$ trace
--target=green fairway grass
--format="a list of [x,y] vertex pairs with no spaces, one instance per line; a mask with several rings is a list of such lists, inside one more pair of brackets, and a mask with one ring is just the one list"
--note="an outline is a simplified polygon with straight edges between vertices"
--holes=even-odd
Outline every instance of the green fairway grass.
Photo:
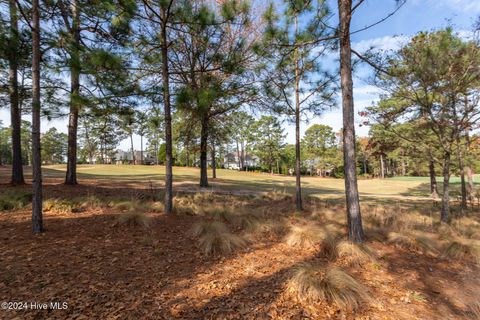
[[[217,169],[217,179],[210,179],[210,189],[214,191],[249,192],[258,192],[277,191],[294,192],[295,178],[290,176],[274,175],[263,173],[243,172],[231,170]],[[117,165],[78,165],[78,177],[81,184],[82,179],[91,180],[97,180],[102,183],[113,182],[120,186],[125,183],[135,183],[146,186],[150,183],[161,185],[164,178],[165,168],[161,166]],[[420,197],[429,198],[429,177],[396,177],[394,178],[359,180],[358,183],[361,197],[374,197],[399,198]],[[344,179],[339,179],[303,176],[302,181],[302,186],[305,194],[336,198],[342,197],[344,190]],[[186,186],[197,187],[200,172],[198,168],[173,167],[175,186]],[[44,166],[44,177],[49,178],[63,178],[65,170],[65,165]],[[459,181],[458,177],[452,177],[453,188],[458,188]],[[439,187],[441,187],[441,179],[439,176],[438,181]],[[211,170],[208,175],[211,176]]]

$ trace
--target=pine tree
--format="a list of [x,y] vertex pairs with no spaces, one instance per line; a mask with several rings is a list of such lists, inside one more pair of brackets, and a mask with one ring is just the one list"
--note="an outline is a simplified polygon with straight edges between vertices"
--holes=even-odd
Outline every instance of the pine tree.
[[253,73],[251,69],[254,64],[254,57],[251,51],[253,42],[250,36],[249,16],[250,9],[245,1],[222,1],[221,5],[211,6],[201,3],[195,3],[184,7],[183,16],[185,23],[179,30],[177,45],[173,47],[175,58],[173,64],[175,72],[175,80],[180,86],[177,94],[176,105],[184,111],[189,113],[192,118],[198,119],[200,127],[200,187],[208,187],[207,158],[210,130],[209,125],[217,118],[230,113],[238,109],[244,104],[254,98],[255,92],[252,81]]
[[[115,53],[115,46],[121,44],[129,30],[129,22],[136,8],[135,1],[131,0],[122,1],[108,0],[93,3],[88,3],[77,0],[60,0],[54,3],[46,3],[52,18],[49,24],[50,30],[55,37],[51,42],[55,44],[57,63],[56,69],[67,69],[70,74],[70,86],[68,132],[67,168],[65,180],[65,184],[73,185],[77,184],[76,164],[77,160],[77,140],[79,116],[82,108],[87,103],[87,92],[81,92],[81,75],[91,75],[95,78],[100,77],[102,73],[109,72],[112,66],[109,62],[113,62],[113,66],[117,68]],[[93,81],[96,87],[109,86],[107,82]],[[97,63],[97,68],[87,70],[94,63]],[[117,81],[122,79],[117,77]]]
[[340,71],[342,95],[343,127],[343,142],[345,187],[347,210],[347,217],[349,240],[355,243],[363,242],[364,238],[360,208],[357,179],[356,170],[356,155],[354,117],[353,82],[352,75],[350,28],[351,18],[353,13],[352,6],[352,0],[338,0],[339,19],[340,55]]
[[40,37],[41,33],[40,26],[40,15],[39,0],[32,0],[32,5],[31,9],[32,15],[32,183],[33,187],[32,206],[32,230],[34,234],[43,232],[42,198],[42,179],[41,164],[40,125],[40,112],[41,108],[40,91],[40,61],[41,57],[40,44]]
[[18,62],[19,42],[20,32],[18,27],[17,4],[15,0],[9,0],[10,26],[10,34],[9,53],[8,57],[9,63],[9,94],[11,110],[12,142],[12,174],[11,183],[15,185],[25,184],[23,173],[21,147],[21,112],[19,104],[18,71]]
[[[478,62],[480,58],[480,50],[477,43],[470,41],[464,41],[453,33],[451,28],[430,33],[426,32],[419,33],[409,43],[399,50],[389,59],[385,68],[387,72],[381,76],[377,84],[389,93],[388,98],[398,102],[383,105],[378,116],[391,123],[407,122],[411,123],[422,122],[429,132],[423,139],[425,146],[433,136],[434,145],[439,146],[441,156],[439,160],[442,166],[443,184],[441,222],[446,223],[450,222],[450,199],[449,192],[451,171],[454,164],[455,155],[458,159],[460,175],[464,164],[461,149],[456,147],[461,145],[469,129],[475,126],[480,119],[480,111],[478,104],[474,102],[480,78],[478,70]],[[466,196],[466,186],[462,192]]]
[[[332,37],[329,32],[325,22],[329,14],[328,7],[324,1],[301,0],[303,1],[285,1],[284,21],[275,14],[275,9],[272,4],[265,14],[267,25],[263,41],[257,48],[257,52],[266,60],[266,67],[263,72],[268,109],[273,105],[273,111],[288,116],[291,121],[295,123],[295,142],[296,206],[297,211],[303,211],[301,188],[301,159],[300,126],[302,116],[308,118],[314,115],[319,115],[334,105],[335,81],[334,76],[321,69],[320,61],[328,47],[327,42],[320,46],[318,45],[319,39]],[[318,80],[312,80],[314,76]]]

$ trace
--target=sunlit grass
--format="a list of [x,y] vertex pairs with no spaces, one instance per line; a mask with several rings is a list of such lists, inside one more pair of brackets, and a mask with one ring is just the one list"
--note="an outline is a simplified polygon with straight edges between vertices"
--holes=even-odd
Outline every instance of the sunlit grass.
[[[241,172],[233,170],[217,169],[217,179],[210,180],[211,188],[215,190],[251,190],[267,192],[278,191],[293,194],[295,178],[291,176],[271,175],[267,173]],[[80,179],[116,180],[120,181],[153,182],[162,183],[165,172],[165,166],[117,165],[79,165],[77,170]],[[358,181],[360,193],[365,197],[380,197],[429,196],[428,177],[396,177],[385,179],[370,179]],[[304,176],[302,182],[305,194],[320,195],[324,197],[342,197],[344,189],[344,179],[335,179]],[[174,182],[198,184],[199,174],[199,168],[185,167],[173,167]],[[46,177],[63,177],[66,165],[45,166],[44,173]],[[456,178],[452,177],[453,184]]]

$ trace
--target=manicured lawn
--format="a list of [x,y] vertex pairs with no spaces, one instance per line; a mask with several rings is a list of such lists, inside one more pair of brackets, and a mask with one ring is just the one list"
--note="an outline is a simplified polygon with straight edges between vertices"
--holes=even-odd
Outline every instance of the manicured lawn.
[[[280,191],[293,192],[295,181],[294,177],[248,172],[242,172],[231,170],[217,169],[217,179],[210,179],[211,188],[215,191],[250,192],[275,190]],[[161,166],[119,165],[78,165],[79,180],[97,180],[102,183],[112,182],[121,184],[134,182],[146,185],[152,183],[159,185],[163,183],[165,168]],[[396,198],[411,197],[428,197],[429,191],[429,177],[395,177],[397,178],[358,180],[361,197],[392,197]],[[304,176],[301,181],[305,194],[318,195],[325,197],[338,198],[343,196],[344,188],[344,183],[343,179],[312,177]],[[197,187],[200,172],[198,168],[174,167],[174,179],[176,186],[189,187]],[[62,178],[65,170],[65,165],[44,166],[44,177]],[[458,183],[458,178],[452,177],[452,183]],[[441,181],[439,177],[439,187],[441,187]],[[211,170],[208,175],[211,176]]]

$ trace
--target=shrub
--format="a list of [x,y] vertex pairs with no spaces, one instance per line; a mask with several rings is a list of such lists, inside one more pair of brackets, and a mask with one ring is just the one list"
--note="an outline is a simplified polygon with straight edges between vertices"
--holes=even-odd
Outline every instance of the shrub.
[[347,241],[341,241],[336,245],[335,250],[336,255],[338,258],[342,258],[350,265],[354,265],[358,266],[375,261],[374,255],[371,249],[365,244],[357,244]]
[[213,233],[215,232],[219,233],[228,232],[228,228],[227,227],[223,222],[215,221],[203,221],[193,225],[192,229],[190,230],[190,234],[194,237],[199,237],[209,233]]
[[275,218],[273,219],[269,219],[258,222],[254,224],[253,228],[253,232],[256,233],[262,233],[272,234],[278,236],[284,236],[288,231],[289,230],[288,223],[285,218]]
[[265,192],[260,195],[260,199],[266,200],[279,201],[293,200],[293,195],[286,192],[286,190],[285,190],[282,192],[276,190],[269,192]]
[[196,203],[201,203],[212,202],[215,200],[215,196],[213,192],[196,192],[193,197],[193,201]]
[[120,211],[134,211],[139,208],[139,203],[135,200],[125,200],[113,204],[113,208]]
[[186,196],[184,197],[174,197],[173,202],[173,210],[175,214],[184,215],[195,215],[198,213],[198,209],[191,197]]
[[232,212],[227,208],[223,206],[215,205],[208,205],[210,206],[203,207],[201,210],[204,215],[210,218],[227,222],[232,222],[234,218]]
[[158,201],[153,201],[149,206],[149,211],[156,212],[164,212],[164,205],[163,203]]
[[145,215],[145,213],[137,211],[131,211],[121,214],[118,218],[118,222],[121,224],[136,227],[142,227],[146,228],[150,226],[151,221],[149,217]]
[[49,212],[59,214],[64,214],[80,212],[82,210],[81,205],[77,202],[73,200],[61,199],[48,199],[44,201],[43,202],[43,209],[45,212]]
[[231,223],[235,226],[244,230],[255,230],[258,220],[256,216],[249,214],[244,213],[240,213],[233,216]]
[[312,225],[305,225],[301,226],[293,226],[290,231],[286,237],[286,242],[289,246],[300,247],[313,247],[317,245],[320,245],[326,242],[330,242],[333,237],[326,229],[318,226]]
[[365,228],[365,235],[368,240],[373,240],[377,241],[382,242],[386,241],[388,239],[388,235],[389,233],[387,229],[379,227],[373,228]]
[[217,221],[205,221],[194,225],[190,233],[194,236],[198,238],[198,246],[205,254],[210,255],[225,254],[230,253],[239,248],[244,248],[247,244],[245,239],[235,234],[231,233],[223,222]]
[[480,245],[469,241],[453,240],[446,243],[442,252],[442,256],[450,258],[463,260],[468,258],[472,258],[478,262],[480,262]]
[[148,211],[153,212],[163,212],[164,208],[163,203],[157,201],[153,202],[143,202],[136,200],[124,200],[119,202],[113,202],[112,207],[117,210],[124,212],[146,212]]
[[358,309],[364,302],[368,302],[370,299],[368,291],[365,287],[344,271],[339,268],[333,267],[326,268],[322,266],[315,265],[307,263],[303,263],[294,270],[294,273],[288,284],[289,291],[294,293],[299,300],[309,303],[313,303],[323,301],[333,304],[340,308],[350,310]]
[[0,211],[4,211],[11,210],[20,209],[26,206],[31,202],[32,194],[30,193],[20,193],[22,192],[15,193],[11,192],[7,192],[0,195]]
[[411,233],[406,233],[402,234],[393,232],[389,232],[388,239],[389,243],[395,244],[397,246],[408,250],[415,251],[423,253],[428,253],[436,255],[438,252],[435,241],[425,235],[418,235]]
[[101,199],[98,197],[94,195],[88,195],[88,196],[79,200],[80,203],[82,208],[96,208],[101,207],[105,205],[105,202]]

